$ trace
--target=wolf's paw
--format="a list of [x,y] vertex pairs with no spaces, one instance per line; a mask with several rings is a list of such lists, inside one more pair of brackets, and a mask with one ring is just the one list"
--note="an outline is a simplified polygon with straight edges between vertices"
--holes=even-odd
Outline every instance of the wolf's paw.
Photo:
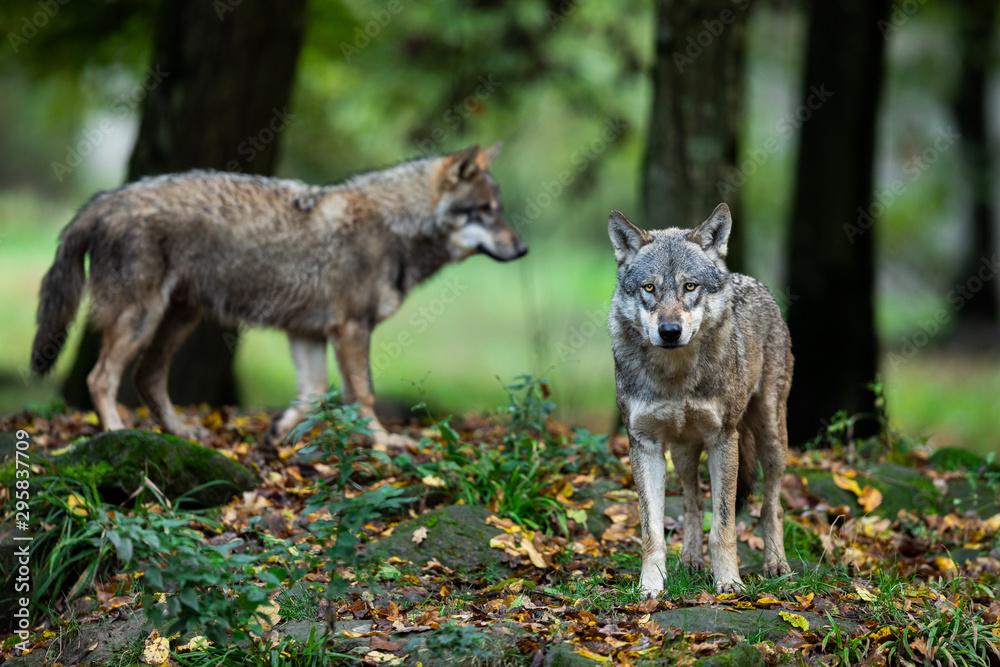
[[765,561],[763,568],[763,574],[767,577],[778,577],[791,574],[792,571],[786,560],[783,559],[770,562]]
[[662,590],[663,584],[663,577],[660,572],[654,569],[651,571],[643,569],[640,579],[640,585],[642,593],[645,598],[650,599],[657,597]]
[[745,587],[741,579],[738,577],[734,579],[716,582],[716,590],[717,594],[722,594],[726,593],[733,594],[741,594],[745,592]]
[[170,429],[173,435],[185,439],[197,442],[201,442],[207,439],[211,431],[199,423],[195,422],[193,423],[184,423],[177,425],[175,429]]
[[418,448],[418,442],[408,436],[401,434],[391,433],[383,429],[384,430],[374,430],[372,436],[375,450],[384,452],[390,449],[398,450],[405,449],[415,452]]
[[682,553],[681,560],[681,565],[686,568],[692,571],[699,572],[704,571],[706,568],[704,557],[700,554],[695,555]]

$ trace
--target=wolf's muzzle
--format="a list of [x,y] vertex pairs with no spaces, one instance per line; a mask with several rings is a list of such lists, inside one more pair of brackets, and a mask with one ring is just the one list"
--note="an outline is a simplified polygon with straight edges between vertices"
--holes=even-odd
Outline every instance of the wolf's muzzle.
[[662,342],[660,346],[668,349],[677,347],[681,336],[682,330],[680,324],[673,322],[661,322],[658,326],[657,332]]

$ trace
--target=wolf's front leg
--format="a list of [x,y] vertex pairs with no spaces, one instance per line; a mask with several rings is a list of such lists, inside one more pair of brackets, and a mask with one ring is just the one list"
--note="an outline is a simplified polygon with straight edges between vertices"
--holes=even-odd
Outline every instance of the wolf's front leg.
[[642,534],[642,563],[640,581],[643,594],[650,598],[656,597],[662,591],[665,569],[666,547],[664,537],[664,501],[666,469],[663,444],[641,435],[633,436],[630,432],[629,439],[629,451],[633,477],[639,499],[640,519]]
[[369,355],[371,328],[359,322],[351,320],[331,328],[331,333],[343,382],[343,400],[345,404],[357,402],[360,408],[360,416],[369,418],[368,427],[372,432],[372,438],[377,448],[383,448],[387,446],[400,447],[415,444],[413,440],[405,436],[389,433],[377,418],[374,409],[375,403],[370,368]]
[[717,593],[731,593],[742,592],[745,588],[739,573],[736,545],[735,520],[736,488],[739,462],[738,451],[738,432],[734,429],[721,432],[707,443],[708,457],[712,495],[712,523],[709,536],[709,546],[712,558],[712,567]]
[[289,334],[290,349],[296,372],[298,395],[298,404],[286,409],[280,418],[273,421],[267,435],[268,442],[273,445],[281,444],[292,428],[305,418],[307,409],[306,404],[312,396],[325,393],[329,388],[326,361],[326,340],[321,338],[308,338]]

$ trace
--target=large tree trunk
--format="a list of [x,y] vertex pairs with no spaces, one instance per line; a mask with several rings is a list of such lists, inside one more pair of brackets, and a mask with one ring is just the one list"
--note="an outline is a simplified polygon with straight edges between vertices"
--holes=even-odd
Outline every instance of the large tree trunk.
[[[956,276],[954,284],[963,286],[983,268],[983,257],[991,258],[996,248],[993,194],[993,168],[987,124],[987,84],[993,56],[994,26],[997,6],[995,0],[965,0],[957,4],[961,50],[961,79],[953,107],[959,125],[966,180],[969,184],[972,201],[972,225],[967,252]],[[1000,345],[1000,303],[995,285],[987,282],[984,287],[972,295],[957,312],[957,325],[953,341],[956,346],[981,348],[986,344]]]
[[690,227],[703,221],[722,200],[728,202],[736,219],[730,240],[728,266],[735,271],[743,267],[743,230],[738,203],[739,179],[735,180],[739,123],[743,108],[745,73],[745,37],[750,1],[735,3],[730,0],[658,0],[655,33],[655,63],[653,73],[653,102],[644,167],[643,194],[646,228]]
[[[796,360],[788,413],[790,443],[796,446],[813,437],[823,422],[841,408],[851,414],[874,415],[873,393],[866,386],[877,374],[878,347],[874,325],[874,230],[868,217],[872,203],[876,116],[884,68],[884,38],[878,26],[887,13],[886,0],[817,0],[811,3],[802,108],[812,112],[802,126],[791,234],[789,322]],[[859,436],[874,431],[874,421],[864,418],[855,425]]]
[[[129,167],[129,181],[144,176],[202,167],[267,175],[273,172],[280,134],[289,120],[287,109],[303,32],[306,0],[259,0],[255,2],[210,2],[206,0],[172,0],[163,3],[156,38],[139,133]],[[175,357],[169,384],[170,396],[178,403],[234,404],[238,401],[232,365],[237,339],[235,330],[204,320]],[[99,335],[88,327],[73,367],[63,388],[68,403],[81,406],[91,405],[85,379],[97,359]],[[139,404],[129,373],[118,396],[129,405]]]

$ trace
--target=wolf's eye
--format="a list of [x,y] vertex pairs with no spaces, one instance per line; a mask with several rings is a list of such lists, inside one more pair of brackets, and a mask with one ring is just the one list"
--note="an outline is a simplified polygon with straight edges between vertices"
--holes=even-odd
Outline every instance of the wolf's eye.
[[685,291],[690,292],[694,290],[698,285],[694,283],[685,283],[684,286]]
[[655,288],[654,284],[650,283],[649,283],[642,285],[642,287],[646,292],[653,292]]

